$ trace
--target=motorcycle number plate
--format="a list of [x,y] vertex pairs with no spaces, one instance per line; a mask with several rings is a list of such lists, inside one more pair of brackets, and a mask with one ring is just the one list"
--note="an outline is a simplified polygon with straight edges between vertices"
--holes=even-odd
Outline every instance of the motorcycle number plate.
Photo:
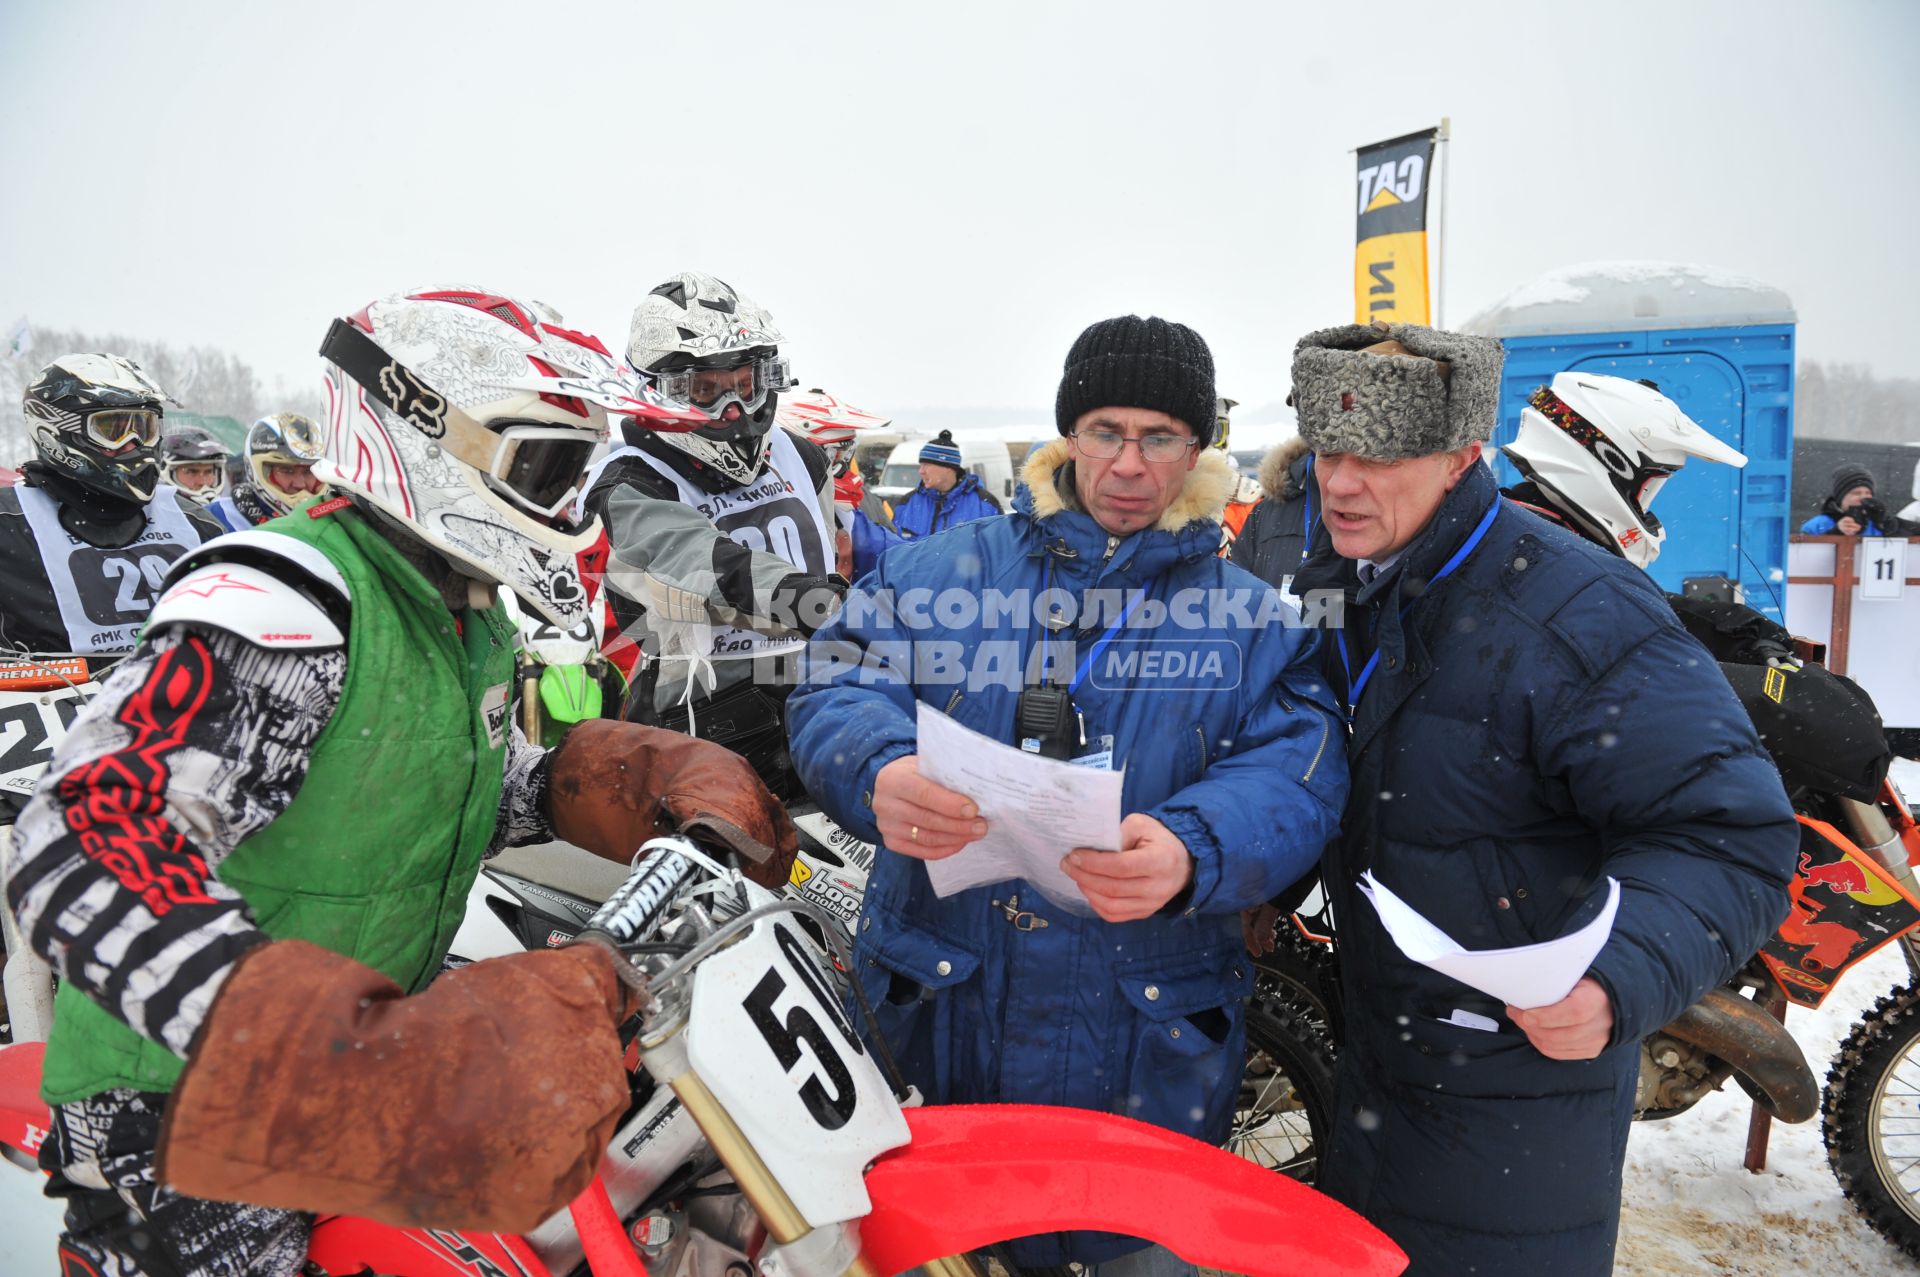
[[871,1208],[864,1181],[865,1168],[882,1153],[910,1142],[905,1119],[871,1056],[860,1041],[812,947],[790,918],[763,919],[744,939],[701,963],[696,975],[687,1038],[691,1066],[730,1113],[811,1226],[817,1227],[866,1215]]
[[32,793],[40,775],[52,759],[54,747],[71,726],[79,711],[97,690],[98,684],[83,683],[44,690],[0,691],[0,792],[25,796]]

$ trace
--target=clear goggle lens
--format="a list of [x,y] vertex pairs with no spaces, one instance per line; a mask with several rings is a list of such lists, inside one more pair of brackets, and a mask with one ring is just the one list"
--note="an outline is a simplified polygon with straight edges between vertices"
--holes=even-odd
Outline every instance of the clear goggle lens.
[[216,460],[191,459],[169,461],[165,467],[167,480],[176,487],[193,494],[217,492],[223,489],[226,477],[224,467]]
[[655,385],[666,396],[694,406],[714,415],[730,403],[737,403],[748,414],[758,410],[770,392],[784,389],[793,384],[788,361],[777,355],[768,355],[728,368],[693,366],[671,369],[655,375]]
[[106,449],[117,450],[131,443],[143,447],[157,446],[161,431],[161,414],[154,409],[102,409],[88,414],[86,418],[86,434],[91,441]]

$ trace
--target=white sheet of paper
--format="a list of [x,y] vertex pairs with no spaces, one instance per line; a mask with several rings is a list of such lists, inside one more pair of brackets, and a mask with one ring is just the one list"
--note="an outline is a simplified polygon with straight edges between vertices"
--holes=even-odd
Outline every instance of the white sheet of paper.
[[1584,975],[1609,936],[1619,903],[1620,884],[1609,876],[1609,895],[1600,913],[1579,930],[1545,943],[1493,950],[1466,950],[1366,871],[1359,888],[1374,907],[1387,931],[1407,957],[1522,1010],[1549,1005],[1565,997]]
[[1118,849],[1123,773],[1041,757],[1012,747],[965,727],[922,701],[917,712],[919,773],[924,777],[975,801],[989,832],[950,857],[926,862],[931,883],[940,897],[988,883],[1025,878],[1056,904],[1084,915],[1092,912],[1084,896],[1058,864],[1074,848]]

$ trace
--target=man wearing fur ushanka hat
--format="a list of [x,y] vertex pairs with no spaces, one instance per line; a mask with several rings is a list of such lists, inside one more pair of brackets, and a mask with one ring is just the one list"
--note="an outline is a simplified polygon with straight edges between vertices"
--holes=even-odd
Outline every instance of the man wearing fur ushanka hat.
[[[1412,1277],[1473,1273],[1481,1277],[1602,1277],[1612,1271],[1626,1133],[1635,1105],[1639,1042],[1739,968],[1783,917],[1797,836],[1782,784],[1713,659],[1683,630],[1652,580],[1631,564],[1503,500],[1480,453],[1497,419],[1502,353],[1497,341],[1408,324],[1323,329],[1300,340],[1293,361],[1294,397],[1329,532],[1297,572],[1295,589],[1346,591],[1345,623],[1323,648],[1326,671],[1348,708],[1351,800],[1321,866],[1339,929],[1346,1030],[1332,1139],[1320,1186],[1385,1229],[1410,1255]],[[1596,919],[1620,887],[1610,937],[1580,978],[1527,1010],[1412,961],[1396,945],[1358,885],[1366,872],[1470,951],[1549,942]]]

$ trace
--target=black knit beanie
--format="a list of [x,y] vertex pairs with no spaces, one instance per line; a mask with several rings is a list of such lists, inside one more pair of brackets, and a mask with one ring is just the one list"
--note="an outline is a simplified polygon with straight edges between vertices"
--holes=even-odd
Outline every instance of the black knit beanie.
[[1843,463],[1832,471],[1828,501],[1836,505],[1853,488],[1861,486],[1876,488],[1874,477],[1870,470],[1857,463]]
[[1130,407],[1161,411],[1188,425],[1201,447],[1209,446],[1217,426],[1214,364],[1208,346],[1196,331],[1182,324],[1153,317],[1128,315],[1098,322],[1085,329],[1068,352],[1056,400],[1056,425],[1061,436],[1069,433],[1080,416],[1101,407]]

